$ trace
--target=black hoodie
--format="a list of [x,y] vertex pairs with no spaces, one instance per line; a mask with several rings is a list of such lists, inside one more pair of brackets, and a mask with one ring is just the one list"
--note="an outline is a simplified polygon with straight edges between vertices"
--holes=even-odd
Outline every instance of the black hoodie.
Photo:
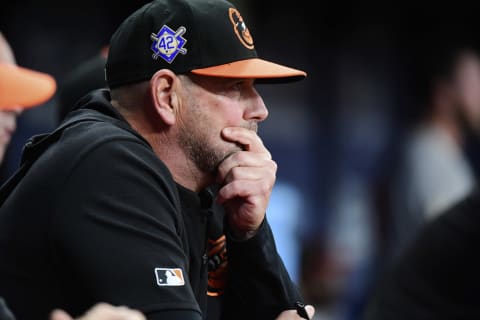
[[215,187],[195,193],[177,184],[166,166],[155,154],[148,142],[134,130],[110,104],[109,91],[100,88],[85,97],[53,133],[33,137],[24,148],[21,169],[0,189],[0,292],[19,320],[46,320],[52,308],[63,308],[74,316],[80,315],[97,302],[125,305],[141,311],[150,319],[274,319],[281,311],[294,308],[295,302],[303,300],[278,255],[269,225],[265,220],[256,236],[244,242],[236,242],[229,235],[224,223],[222,208],[214,203]]

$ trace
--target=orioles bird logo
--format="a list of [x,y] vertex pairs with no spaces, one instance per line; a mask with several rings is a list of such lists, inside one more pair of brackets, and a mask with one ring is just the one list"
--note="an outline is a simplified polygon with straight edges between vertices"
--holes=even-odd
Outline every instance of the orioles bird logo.
[[208,285],[207,296],[218,296],[223,294],[226,284],[228,265],[228,261],[226,249],[226,239],[225,234],[215,240],[208,239]]
[[239,12],[239,11],[234,8],[229,8],[229,14],[230,20],[233,26],[235,33],[243,45],[249,49],[253,49],[254,47],[253,39],[248,28],[247,27],[242,17]]

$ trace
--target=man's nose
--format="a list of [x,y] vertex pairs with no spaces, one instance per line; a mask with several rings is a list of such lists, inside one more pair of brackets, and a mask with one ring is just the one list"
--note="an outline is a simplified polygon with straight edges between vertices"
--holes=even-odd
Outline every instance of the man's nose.
[[266,119],[268,116],[268,110],[262,98],[254,88],[253,91],[251,98],[250,104],[247,110],[247,115],[246,116],[247,120],[251,120],[254,119],[258,121],[262,121]]

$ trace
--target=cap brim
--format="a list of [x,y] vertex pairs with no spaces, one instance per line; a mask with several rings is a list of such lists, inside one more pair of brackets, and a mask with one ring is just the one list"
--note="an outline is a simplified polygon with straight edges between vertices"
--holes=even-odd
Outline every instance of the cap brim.
[[0,110],[10,110],[19,108],[29,108],[37,106],[49,100],[54,94],[56,90],[56,81],[51,75],[10,64],[0,63]]
[[198,75],[211,76],[215,77],[256,79],[262,82],[274,82],[278,83],[287,82],[291,82],[301,80],[307,76],[306,72],[288,67],[258,58],[252,58],[221,65],[191,70],[191,72]]

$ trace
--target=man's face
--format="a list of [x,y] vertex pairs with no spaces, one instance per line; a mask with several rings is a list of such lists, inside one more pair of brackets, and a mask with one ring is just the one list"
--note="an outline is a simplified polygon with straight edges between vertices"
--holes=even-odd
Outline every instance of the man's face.
[[475,53],[467,52],[462,55],[459,61],[454,77],[454,87],[457,94],[457,99],[460,109],[462,120],[472,129],[480,133],[480,59]]
[[0,163],[2,162],[5,154],[6,149],[11,139],[11,137],[16,128],[16,113],[12,111],[0,111]]
[[255,89],[253,80],[217,78],[193,75],[183,81],[185,89],[182,101],[184,102],[179,117],[179,143],[189,158],[197,167],[201,171],[205,173],[215,175],[218,166],[222,160],[235,152],[242,150],[242,146],[222,138],[221,131],[227,127],[242,127],[252,130],[257,131],[258,122],[263,121],[268,116],[268,112],[261,98]]

